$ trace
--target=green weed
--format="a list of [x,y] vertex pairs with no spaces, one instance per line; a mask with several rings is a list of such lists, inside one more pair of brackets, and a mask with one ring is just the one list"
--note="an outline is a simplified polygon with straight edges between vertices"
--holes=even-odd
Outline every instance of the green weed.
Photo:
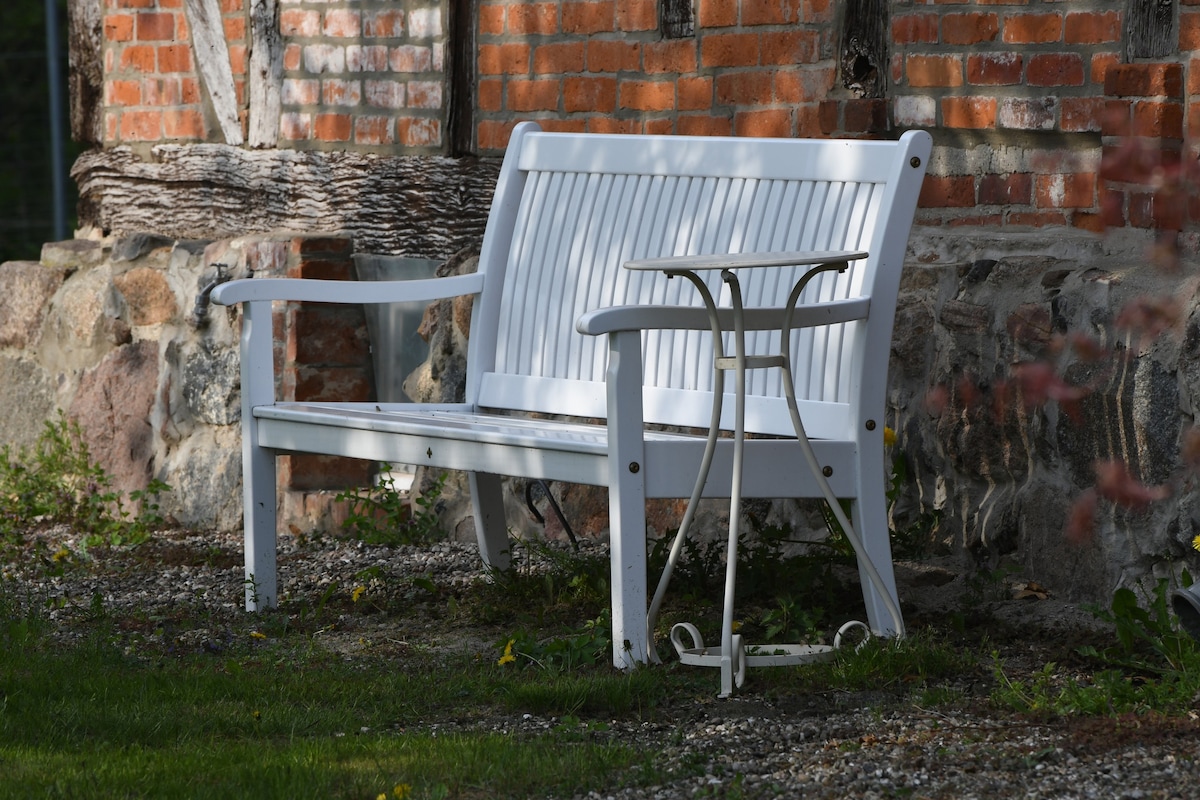
[[351,501],[351,511],[342,526],[365,543],[390,546],[425,543],[445,539],[446,535],[437,513],[437,505],[447,479],[446,473],[440,474],[426,491],[411,499],[408,493],[400,490],[391,474],[391,464],[381,464],[381,479],[378,485],[370,489],[356,488],[339,493],[335,498],[339,501]]

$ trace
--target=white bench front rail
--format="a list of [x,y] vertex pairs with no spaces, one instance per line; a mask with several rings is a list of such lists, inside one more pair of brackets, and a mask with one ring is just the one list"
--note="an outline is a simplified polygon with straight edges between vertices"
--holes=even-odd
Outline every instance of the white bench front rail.
[[[225,283],[212,293],[215,303],[242,304],[242,413],[248,610],[276,605],[276,453],[309,452],[469,471],[474,517],[482,558],[497,569],[508,566],[508,540],[501,495],[501,475],[558,480],[609,487],[614,664],[625,667],[648,660],[645,500],[690,496],[704,448],[704,436],[648,430],[647,426],[708,429],[712,400],[712,341],[707,313],[686,281],[621,269],[626,260],[783,251],[864,250],[871,255],[844,272],[821,275],[803,293],[792,336],[796,396],[813,445],[837,496],[852,499],[853,522],[895,599],[884,495],[883,437],[887,365],[900,272],[931,141],[925,132],[909,132],[890,142],[548,134],[525,122],[515,128],[501,169],[475,274],[428,280],[366,283],[255,279]],[[361,304],[431,300],[475,294],[463,404],[281,403],[275,398],[270,303],[284,300]],[[792,426],[777,371],[762,371],[748,379],[745,428],[757,437],[745,441],[744,497],[820,497],[793,439]],[[777,352],[783,301],[797,274],[785,268],[745,277],[747,351]],[[719,441],[704,496],[730,497],[731,446]],[[864,580],[864,597],[872,629],[886,635],[892,622],[875,590]],[[602,424],[517,416],[513,412],[603,420]],[[714,296],[721,298],[720,277],[713,277]]]

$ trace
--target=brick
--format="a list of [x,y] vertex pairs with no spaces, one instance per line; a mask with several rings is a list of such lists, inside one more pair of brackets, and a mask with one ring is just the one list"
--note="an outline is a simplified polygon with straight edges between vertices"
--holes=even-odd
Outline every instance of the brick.
[[666,81],[649,81],[634,80],[621,82],[618,89],[619,107],[645,111],[661,111],[674,109],[674,83]]
[[1063,19],[1060,13],[1031,13],[1009,16],[1003,22],[1003,41],[1009,43],[1029,44],[1059,42],[1063,35]]
[[735,114],[734,119],[734,131],[737,136],[780,138],[792,137],[793,129],[791,115],[787,110],[777,109],[759,110],[742,111]]
[[998,37],[1000,27],[998,15],[992,13],[967,13],[963,14],[947,14],[942,17],[941,26],[941,43],[949,45],[970,45],[993,41]]
[[104,37],[107,42],[125,42],[132,41],[134,37],[134,16],[129,14],[109,14],[104,17]]
[[392,117],[373,116],[357,117],[354,123],[354,140],[356,144],[365,145],[388,145],[394,142],[393,128],[394,128]]
[[506,122],[494,120],[483,120],[476,125],[476,140],[478,147],[481,151],[494,151],[501,150],[506,147],[512,130],[517,122],[513,121]]
[[162,113],[163,131],[166,138],[202,140],[206,138],[206,130],[202,114],[198,110],[190,109],[168,109]]
[[328,142],[345,142],[350,140],[352,132],[352,120],[349,114],[322,113],[315,116],[313,129],[315,138]]
[[1196,50],[1200,49],[1200,12],[1190,11],[1181,11],[1179,15],[1179,49],[1186,51]]
[[694,39],[680,39],[645,43],[642,48],[644,71],[651,74],[658,73],[687,73],[695,71],[697,64],[697,46]]
[[538,46],[534,49],[533,58],[533,73],[538,74],[549,74],[578,73],[583,71],[585,60],[585,47],[583,42],[555,42]]
[[935,98],[930,96],[908,95],[901,95],[894,99],[893,117],[896,125],[903,127],[927,127],[936,125],[937,102]]
[[1110,67],[1105,74],[1104,94],[1115,97],[1132,96],[1148,97],[1159,96],[1175,98],[1182,98],[1183,81],[1182,64],[1164,64],[1138,63],[1136,64],[1121,64]]
[[554,111],[558,110],[560,91],[560,81],[556,79],[526,80],[513,79],[508,82],[507,91],[507,108],[512,111]]
[[1065,132],[1101,132],[1101,121],[1105,107],[1105,100],[1101,98],[1074,98],[1066,97],[1061,100],[1061,113],[1060,127]]
[[945,87],[955,87],[963,85],[963,64],[961,56],[955,55],[911,55],[906,58],[905,69],[908,85],[920,88]]
[[1093,208],[1096,200],[1096,183],[1094,174],[1078,174],[1037,175],[1035,201],[1038,208]]
[[818,104],[810,103],[795,107],[795,136],[813,138],[819,135]]
[[530,68],[531,46],[514,42],[497,45],[484,44],[479,47],[477,64],[480,74],[486,75],[507,74],[527,74]]
[[476,104],[481,111],[495,112],[502,110],[503,106],[503,81],[499,79],[485,79],[477,82],[476,89]]
[[144,45],[125,46],[120,55],[120,69],[149,73],[155,72],[156,54],[155,47]]
[[804,67],[793,70],[775,72],[773,78],[773,102],[781,104],[796,104],[819,101],[829,96],[836,77],[833,67]]
[[1103,86],[1108,69],[1113,66],[1121,63],[1120,55],[1110,52],[1092,53],[1089,79],[1092,83]]
[[888,130],[888,102],[881,98],[853,98],[844,101],[842,113],[843,120],[842,130],[849,133],[880,133]]
[[135,39],[139,41],[158,41],[171,40],[176,37],[176,15],[172,13],[141,13],[136,16],[135,25]]
[[617,83],[615,78],[590,77],[568,77],[563,82],[563,101],[564,111],[569,113],[584,112],[613,112],[616,107]]
[[283,139],[297,141],[310,139],[312,135],[312,124],[311,115],[305,113],[285,112],[280,116],[280,134]]
[[561,29],[563,33],[590,34],[615,31],[615,3],[611,0],[583,0],[574,2],[563,2],[561,13]]
[[1177,102],[1140,101],[1133,104],[1132,131],[1134,136],[1181,139],[1183,135],[1183,105]]
[[362,89],[361,82],[356,80],[327,79],[322,82],[322,102],[329,106],[358,106],[362,100]]
[[155,141],[161,138],[162,122],[162,114],[158,111],[126,111],[121,114],[120,121],[120,138],[125,141]]
[[929,13],[894,15],[891,24],[892,41],[897,44],[935,44],[939,41],[938,24],[939,18],[937,14]]
[[105,88],[105,104],[109,106],[137,106],[142,104],[142,85],[140,81],[120,80],[114,80],[106,83]]
[[409,45],[401,45],[389,49],[388,63],[392,71],[406,73],[429,72],[432,68],[432,50],[429,46]]
[[733,133],[731,121],[727,118],[704,115],[685,115],[678,118],[676,124],[676,133],[681,135],[700,136],[728,136]]
[[313,37],[320,34],[320,12],[309,10],[289,9],[281,12],[280,17],[280,26],[281,34],[285,37]]
[[556,3],[542,2],[544,3],[513,3],[507,6],[507,33],[517,35],[552,35],[558,32],[558,7]]
[[440,120],[427,118],[403,118],[397,121],[397,133],[399,141],[405,146],[414,147],[431,147],[440,146],[442,142],[442,129]]
[[791,24],[799,21],[802,3],[797,0],[741,0],[740,4],[741,16],[740,22],[744,26],[771,25]]
[[833,135],[839,133],[842,127],[841,118],[842,103],[837,100],[824,100],[819,102],[818,115],[818,122],[821,132],[826,135]]
[[302,45],[291,43],[285,46],[283,60],[284,69],[288,71],[300,70],[302,55]]
[[978,205],[1029,205],[1032,200],[1033,177],[1029,172],[1003,175],[991,174],[982,176],[979,181],[978,190]]
[[590,40],[586,47],[586,65],[589,72],[610,73],[625,71],[638,70],[640,66],[640,46],[636,43],[622,41],[600,40]]
[[187,104],[197,104],[202,101],[200,87],[198,79],[191,77],[186,77],[181,80],[181,87],[182,103]]
[[714,83],[711,77],[682,77],[676,82],[677,98],[677,108],[681,111],[690,111],[707,110],[712,107],[714,92]]
[[720,74],[715,78],[716,103],[740,106],[758,106],[770,104],[773,98],[773,79],[771,73],[757,70]]
[[408,105],[411,108],[436,109],[442,108],[443,102],[443,84],[435,81],[410,81],[407,83]]
[[313,79],[303,79],[287,78],[282,81],[280,92],[281,103],[285,105],[316,105],[320,100],[320,81]]
[[1036,228],[1065,226],[1067,222],[1067,216],[1058,212],[1053,213],[1041,212],[1015,212],[1007,215],[1005,222],[1011,226],[1023,226]]
[[[287,490],[299,492],[343,489],[369,485],[371,478],[372,463],[350,458],[308,454],[283,456],[278,459],[280,464],[279,475],[280,485]],[[343,399],[341,395],[331,394],[330,400]],[[368,400],[369,396],[362,399]]]
[[366,46],[356,45],[347,45],[346,50],[346,69],[351,72],[378,72],[387,71],[390,66],[389,48],[385,45]]
[[331,9],[326,11],[323,27],[323,35],[335,38],[350,38],[359,37],[362,33],[362,20],[360,12],[347,9]]
[[1085,82],[1084,68],[1081,55],[1074,53],[1039,53],[1031,56],[1026,69],[1026,83],[1031,86],[1082,86]]
[[407,26],[410,36],[416,39],[428,39],[441,36],[443,31],[441,8],[437,6],[414,9],[409,12],[407,20]]
[[244,45],[238,45],[230,44],[229,51],[231,69],[234,76],[243,76],[247,73],[248,65],[248,48]]
[[183,104],[182,83],[178,78],[169,78],[147,79],[141,82],[141,89],[145,105],[156,106],[178,106]]
[[1004,98],[1000,100],[997,116],[997,127],[1002,128],[1022,130],[1055,130],[1057,123],[1058,99],[1054,97],[1044,97],[1035,99],[1023,98]]
[[992,97],[967,96],[946,98],[941,101],[943,124],[948,128],[981,129],[994,127],[997,113],[997,99]]
[[575,133],[582,133],[586,131],[588,122],[584,119],[565,119],[552,117],[547,119],[540,120],[539,123],[544,130],[549,131]]
[[770,31],[763,32],[760,37],[760,60],[763,65],[783,65],[810,64],[820,60],[820,38],[818,32],[811,30],[791,30],[782,32]]
[[586,119],[586,130],[591,133],[612,134],[635,135],[643,133],[644,129],[640,121],[635,119],[617,119],[610,116],[591,116]]
[[350,258],[354,250],[353,241],[347,237],[336,235],[316,234],[294,236],[288,243],[288,254],[301,257],[291,263],[286,277],[336,280],[356,280]]
[[366,80],[364,84],[364,98],[367,105],[379,108],[398,109],[406,106],[407,90],[404,82],[391,80]]
[[158,71],[162,73],[178,73],[185,72],[190,73],[194,71],[191,48],[187,45],[181,44],[162,46],[157,49],[157,57]]
[[341,46],[325,44],[315,44],[305,46],[303,52],[303,59],[304,69],[308,72],[316,74],[325,73],[341,73],[345,71],[345,48]]
[[369,38],[395,38],[404,34],[404,22],[405,16],[403,11],[391,9],[380,11],[364,13],[362,17],[362,28],[363,36]]
[[477,7],[478,30],[481,35],[496,36],[502,35],[505,31],[506,7],[502,5],[483,5]]
[[365,368],[357,365],[336,367],[324,366],[313,366],[301,364],[285,368],[283,378],[283,391],[287,391],[289,382],[297,400],[324,400],[365,401],[369,399],[370,385]]
[[222,20],[225,37],[229,42],[242,41],[246,39],[245,17],[235,17],[233,18],[227,18]]
[[705,67],[718,67],[723,66],[732,67],[757,66],[759,62],[759,38],[756,34],[730,33],[728,34],[711,34],[704,37],[701,42],[701,64]]
[[1021,83],[1024,62],[1021,54],[1012,52],[990,53],[967,56],[967,82],[976,85],[1015,85]]
[[975,179],[971,176],[944,176],[926,175],[919,196],[918,205],[923,208],[969,208],[975,206]]
[[616,12],[618,30],[628,32],[657,30],[658,25],[658,13],[656,0],[617,0]]
[[1114,42],[1119,42],[1121,38],[1121,14],[1117,11],[1093,12],[1068,12],[1065,18],[1064,31],[1064,42],[1071,44],[1096,44]]
[[737,24],[738,3],[725,0],[698,0],[698,22],[700,28],[707,29],[733,26]]

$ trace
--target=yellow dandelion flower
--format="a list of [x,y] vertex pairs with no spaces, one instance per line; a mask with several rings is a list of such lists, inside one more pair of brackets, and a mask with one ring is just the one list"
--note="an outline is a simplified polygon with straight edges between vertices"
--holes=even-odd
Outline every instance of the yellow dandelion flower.
[[513,653],[513,647],[515,643],[515,639],[511,639],[506,643],[503,655],[500,658],[497,663],[502,666],[516,661],[516,657]]
[[377,796],[376,800],[388,800],[388,797],[386,793],[381,793]]
[[258,631],[253,631],[250,633],[250,637],[256,639],[265,639],[267,638],[266,634],[262,633]]
[[70,551],[64,546],[63,546],[53,554],[52,558],[55,563],[62,562],[70,557]]
[[732,624],[732,632],[736,633],[740,631],[744,624],[740,621],[735,620]]
[[1192,546],[1194,550],[1200,551],[1200,535],[1195,536],[1192,541]]
[[897,434],[891,427],[885,426],[883,435],[885,447],[890,447],[896,444],[897,438]]
[[366,590],[366,587],[362,585],[358,585],[352,590],[351,595],[352,602],[357,603]]
[[412,788],[410,784],[397,784],[393,790],[393,794],[396,800],[406,800],[411,796]]

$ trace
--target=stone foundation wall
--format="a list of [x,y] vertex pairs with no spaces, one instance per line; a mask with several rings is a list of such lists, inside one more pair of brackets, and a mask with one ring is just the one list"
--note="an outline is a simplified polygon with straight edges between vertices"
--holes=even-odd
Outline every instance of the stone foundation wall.
[[[1197,492],[1180,458],[1181,436],[1192,427],[1200,397],[1200,318],[1196,296],[1200,279],[1191,270],[1163,273],[1148,266],[1149,239],[1129,232],[1104,238],[1077,231],[961,235],[920,227],[911,239],[891,356],[888,424],[899,434],[893,453],[908,475],[894,510],[896,526],[934,530],[929,545],[969,566],[1014,563],[1061,596],[1101,601],[1117,586],[1183,568],[1200,573],[1191,540],[1200,530]],[[280,275],[354,278],[349,239],[279,234],[206,242],[174,241],[151,236],[47,244],[40,261],[0,264],[0,396],[7,411],[0,419],[0,444],[28,445],[59,408],[81,421],[94,452],[122,489],[140,489],[154,476],[172,485],[163,508],[184,526],[236,529],[241,526],[237,311],[195,302],[203,289],[219,276]],[[372,397],[369,351],[359,310],[317,306],[279,310],[277,365],[281,398]],[[344,510],[330,500],[339,488],[366,483],[372,464],[305,458],[281,459],[281,530],[336,529]],[[1100,502],[1092,534],[1077,542],[1064,534],[1074,500],[1095,484],[1094,464],[1105,459],[1123,459],[1140,482],[1171,486],[1171,497],[1137,513]],[[434,356],[404,388],[417,400],[453,400],[470,311],[463,303],[433,307],[422,325]],[[1055,363],[1060,373],[1091,390],[1076,406],[1031,403],[1034,384],[1017,393],[1011,378],[1017,365],[1041,360]],[[1122,307],[1141,296],[1173,296],[1182,308],[1179,324],[1165,334],[1146,339],[1116,326]],[[553,484],[569,523],[580,535],[603,536],[607,525],[604,490]],[[761,521],[795,525],[802,535],[820,536],[821,522],[813,507],[781,502],[748,504]],[[473,537],[469,504],[453,480],[443,496],[444,524],[460,538]],[[525,506],[525,484],[513,482],[508,500],[510,527],[523,536],[543,531]],[[1056,349],[1060,335],[1071,331],[1093,335],[1107,353],[1093,363]],[[684,507],[682,501],[655,504],[647,512],[652,531],[672,531]],[[702,528],[718,535],[725,525],[723,503],[712,503]],[[537,489],[536,504],[547,515],[546,536],[563,534]],[[940,398],[941,414],[930,409],[931,393]],[[449,269],[474,269],[459,259]]]

